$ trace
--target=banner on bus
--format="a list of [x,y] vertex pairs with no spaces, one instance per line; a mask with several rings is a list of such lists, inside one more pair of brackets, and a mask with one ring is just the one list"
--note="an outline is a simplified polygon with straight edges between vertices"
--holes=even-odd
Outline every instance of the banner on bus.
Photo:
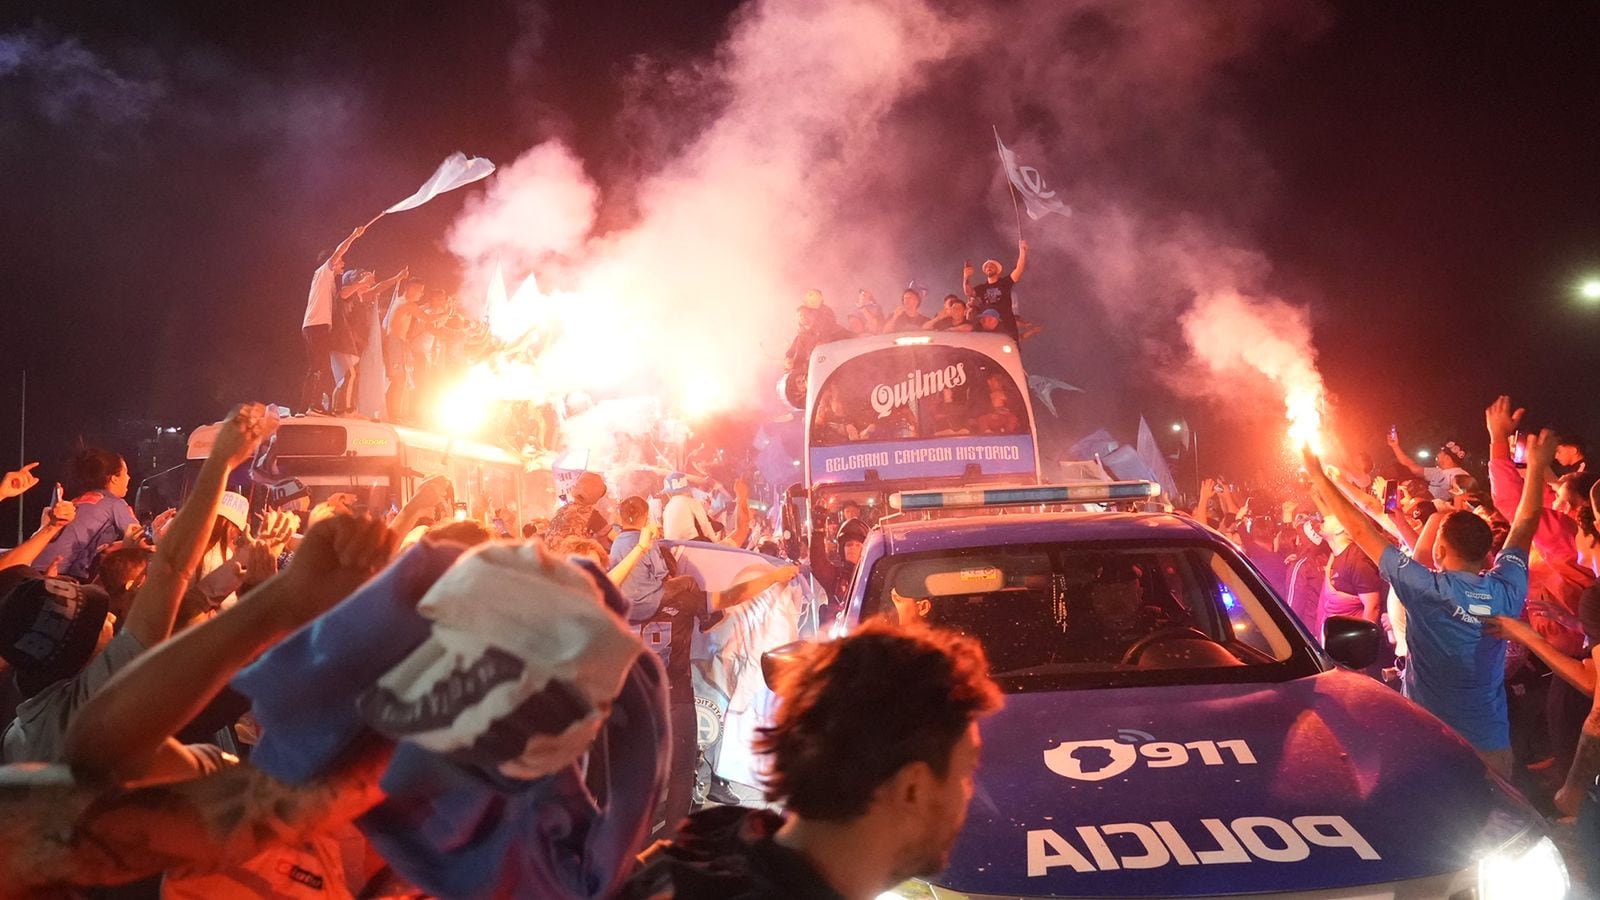
[[958,476],[968,473],[971,466],[981,475],[1005,475],[1032,476],[1036,470],[1034,444],[1031,435],[979,435],[941,438],[927,441],[862,442],[811,449],[809,479],[813,485],[819,484],[864,481],[871,472],[881,481]]

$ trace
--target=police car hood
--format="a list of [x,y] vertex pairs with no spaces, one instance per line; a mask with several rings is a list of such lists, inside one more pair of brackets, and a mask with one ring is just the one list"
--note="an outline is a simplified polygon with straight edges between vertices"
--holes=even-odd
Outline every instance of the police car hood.
[[1531,823],[1529,807],[1489,774],[1469,747],[1433,718],[1374,680],[1345,672],[1329,672],[1285,683],[1176,686],[1011,694],[1004,709],[982,722],[983,749],[969,816],[946,870],[933,883],[967,893],[1032,897],[1196,896],[1348,887],[1458,872]]

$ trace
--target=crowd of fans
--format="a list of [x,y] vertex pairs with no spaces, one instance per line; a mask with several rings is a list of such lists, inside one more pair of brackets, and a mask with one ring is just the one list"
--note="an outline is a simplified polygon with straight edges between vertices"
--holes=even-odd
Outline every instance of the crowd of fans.
[[[881,623],[813,650],[780,679],[781,715],[760,740],[773,765],[768,794],[787,814],[714,807],[694,813],[698,755],[690,644],[733,606],[798,577],[798,565],[775,565],[719,591],[705,591],[663,543],[690,541],[780,552],[738,480],[729,492],[704,473],[673,472],[656,488],[615,498],[603,476],[583,472],[549,521],[519,523],[505,510],[484,521],[458,518],[446,479],[430,477],[387,522],[354,513],[338,496],[300,513],[257,508],[225,486],[277,422],[261,405],[243,405],[229,414],[183,505],[140,524],[126,504],[127,463],[106,450],[80,451],[33,535],[0,558],[0,658],[5,659],[0,817],[14,848],[0,853],[0,897],[73,886],[122,885],[113,896],[274,896],[315,880],[332,896],[509,895],[781,896],[796,880],[862,898],[943,863],[966,804],[929,803],[929,792],[960,792],[976,764],[976,720],[1000,702],[975,644]],[[1380,625],[1388,649],[1369,674],[1393,683],[1463,736],[1493,769],[1536,788],[1540,771],[1559,777],[1546,801],[1560,814],[1575,815],[1600,771],[1600,717],[1590,656],[1600,634],[1600,539],[1594,516],[1596,485],[1582,439],[1519,431],[1522,414],[1503,396],[1487,409],[1486,465],[1464,443],[1448,442],[1425,467],[1398,456],[1387,472],[1362,453],[1335,469],[1308,452],[1301,489],[1272,500],[1208,479],[1193,513],[1239,544],[1315,634],[1336,616]],[[850,501],[818,520],[805,561],[832,607],[845,597],[870,529],[870,515]],[[561,852],[539,823],[552,803],[585,824],[583,852]],[[849,760],[874,747],[894,764],[871,771],[919,790],[901,793],[851,775]],[[915,658],[938,663],[946,677],[910,685],[892,673]],[[0,481],[0,500],[40,488],[30,465]]]
[[[887,315],[873,294],[864,288],[858,291],[854,306],[841,321],[838,312],[826,302],[820,289],[808,290],[796,312],[796,333],[785,355],[785,369],[794,385],[802,385],[812,351],[821,344],[865,335],[925,331],[998,332],[1020,341],[1038,335],[1043,328],[1016,315],[1013,289],[1022,278],[1027,265],[1027,243],[1019,240],[1017,262],[1008,274],[996,259],[984,261],[980,280],[970,262],[963,264],[961,294],[946,293],[935,316],[923,313],[928,291],[914,282],[902,290],[897,305]],[[802,397],[804,391],[790,387]]]
[[[0,783],[0,897],[119,884],[105,896],[276,897],[314,888],[317,896],[724,896],[731,885],[782,896],[795,872],[864,897],[940,861],[961,822],[948,806],[912,809],[943,844],[929,845],[893,823],[906,812],[863,784],[830,791],[829,804],[850,803],[843,818],[822,805],[787,818],[745,810],[690,816],[699,754],[689,658],[695,629],[712,627],[726,609],[796,578],[797,566],[776,564],[718,591],[704,591],[659,540],[748,546],[761,536],[742,481],[727,504],[708,503],[721,486],[703,475],[673,472],[652,496],[629,495],[612,505],[604,478],[584,472],[548,522],[460,519],[447,480],[432,476],[386,521],[355,513],[340,494],[306,511],[255,509],[226,482],[279,422],[265,407],[247,403],[228,415],[182,506],[141,525],[127,504],[128,466],[117,454],[89,448],[73,458],[66,500],[48,506],[36,533],[0,559],[0,682],[4,688]],[[819,654],[788,677],[788,694],[827,693],[806,702],[861,731],[840,754],[875,745],[921,785],[960,790],[975,761],[973,720],[998,702],[976,647],[952,638],[877,630]],[[861,719],[852,699],[888,689],[896,654],[945,666],[951,678],[925,687],[894,725]],[[842,823],[891,857],[855,856],[848,873],[821,870],[814,855],[835,833],[823,824]],[[791,786],[774,784],[772,799],[815,797],[830,768],[808,753],[787,752]],[[568,854],[538,823],[564,802],[589,835],[584,852]],[[784,715],[768,736],[774,758],[815,738],[816,719]],[[0,481],[0,500],[39,488],[31,464]],[[681,822],[685,831],[641,863],[634,857]],[[837,657],[867,653],[879,675]],[[499,838],[462,843],[448,835],[496,833]],[[462,692],[463,677],[484,687]]]
[[[484,323],[462,314],[457,299],[442,286],[428,284],[405,268],[380,282],[373,271],[346,266],[345,256],[366,230],[363,225],[321,258],[312,278],[301,332],[308,357],[298,412],[329,415],[367,415],[410,424],[435,402],[440,391],[456,380],[474,362],[487,358],[493,351],[509,349],[495,340]],[[365,409],[358,400],[364,361],[370,366],[374,357],[381,359],[383,396]]]
[[1487,407],[1483,462],[1469,442],[1448,441],[1431,454],[1432,465],[1421,465],[1403,450],[1397,432],[1387,435],[1395,463],[1383,469],[1362,452],[1339,468],[1307,455],[1305,485],[1286,492],[1240,490],[1218,478],[1204,481],[1193,515],[1220,529],[1244,551],[1288,600],[1297,617],[1317,636],[1332,616],[1353,616],[1381,625],[1387,646],[1370,673],[1393,684],[1467,738],[1489,765],[1565,816],[1575,815],[1600,771],[1600,708],[1594,701],[1593,649],[1600,641],[1600,533],[1595,529],[1596,475],[1587,465],[1585,440],[1576,436],[1520,431],[1523,412],[1503,396]]

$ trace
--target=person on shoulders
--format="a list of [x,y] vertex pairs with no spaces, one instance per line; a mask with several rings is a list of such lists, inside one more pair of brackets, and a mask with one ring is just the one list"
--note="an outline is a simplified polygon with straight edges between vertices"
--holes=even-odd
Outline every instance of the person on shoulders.
[[60,573],[85,582],[90,579],[93,564],[101,548],[125,540],[139,538],[142,532],[132,509],[125,500],[131,480],[126,462],[119,454],[100,448],[86,448],[75,455],[69,466],[68,483],[74,490],[72,502],[76,513],[35,559],[35,566],[43,571],[55,565]]

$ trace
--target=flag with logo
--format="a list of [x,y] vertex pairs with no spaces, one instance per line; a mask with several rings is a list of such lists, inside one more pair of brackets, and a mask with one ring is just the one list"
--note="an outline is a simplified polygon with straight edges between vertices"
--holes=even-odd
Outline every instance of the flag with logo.
[[1003,144],[996,129],[996,140],[1000,157],[1008,178],[1017,193],[1022,197],[1030,219],[1037,220],[1052,213],[1067,217],[1071,215],[1071,209],[1057,195],[1056,191],[1049,187],[1037,170],[1031,166],[1022,165],[1014,152]]
[[494,163],[484,158],[469,157],[458,151],[443,161],[435,172],[414,194],[384,210],[385,214],[409,210],[420,206],[439,195],[487,177],[495,171]]

